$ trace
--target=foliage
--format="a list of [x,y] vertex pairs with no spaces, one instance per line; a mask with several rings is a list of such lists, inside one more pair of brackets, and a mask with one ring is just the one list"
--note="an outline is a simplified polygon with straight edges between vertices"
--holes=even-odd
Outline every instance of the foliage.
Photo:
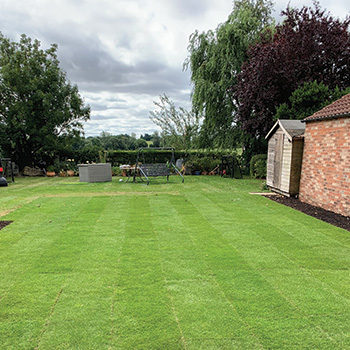
[[189,154],[185,157],[185,165],[192,174],[196,171],[205,172],[209,173],[215,170],[217,174],[222,161],[222,156],[229,154],[233,155],[233,162],[234,178],[241,178],[241,174],[239,158],[235,152],[228,152],[216,151],[218,152],[199,153],[194,152]]
[[67,162],[66,168],[67,170],[78,171],[78,169],[76,161],[73,159],[67,159],[66,164]]
[[267,155],[265,154],[259,154],[252,157],[250,163],[250,176],[253,178],[260,178],[258,179],[266,178],[266,171]]
[[141,133],[140,139],[144,139],[146,141],[151,141],[152,139],[152,135],[151,135],[147,133],[146,132],[143,136]]
[[[220,170],[220,174],[223,176],[229,176],[229,177],[233,176],[233,178],[237,179],[241,179],[242,177],[241,161],[241,157],[234,156],[232,160],[227,158],[225,163],[221,165]],[[232,171],[233,169],[233,174],[231,173]]]
[[55,172],[56,170],[55,166],[53,165],[49,165],[47,168],[47,172]]
[[[199,150],[179,151],[175,151],[175,160],[179,159],[183,159],[187,164],[192,163],[192,159],[210,159],[214,161],[208,166],[206,166],[206,171],[210,171],[214,169],[216,165],[220,164],[222,155],[231,154],[238,158],[234,151],[226,150],[220,150]],[[138,151],[110,151],[107,155],[107,162],[111,163],[114,166],[119,166],[124,164],[128,164],[132,165],[136,163],[137,155]],[[144,153],[145,163],[166,163],[170,161],[172,155],[171,151],[162,150],[162,151],[157,150],[153,150],[151,148]],[[141,164],[144,159],[140,159]]]
[[143,139],[137,139],[133,135],[131,136],[127,134],[113,135],[107,132],[102,132],[99,137],[91,138],[96,143],[100,145],[105,150],[134,150],[140,147],[148,147],[147,142]]
[[99,151],[99,163],[106,163],[107,151]]
[[158,132],[159,131],[155,131],[152,135],[151,142],[152,140],[152,146],[155,147],[161,147],[162,141],[162,139]]
[[306,82],[295,90],[289,98],[288,104],[284,103],[277,107],[275,119],[303,119],[311,115],[322,108],[346,94],[350,92],[350,88],[341,91],[337,86],[332,92],[324,83],[317,83],[316,80],[312,82]]
[[22,35],[19,42],[13,42],[0,34],[0,123],[2,131],[1,143],[6,154],[11,156],[20,166],[31,165],[44,157],[54,157],[60,150],[64,150],[69,145],[82,133],[83,127],[82,121],[89,120],[90,108],[85,106],[82,98],[79,94],[77,86],[73,85],[68,81],[65,73],[60,69],[57,57],[57,45],[53,45],[47,50],[40,49],[41,43],[37,40],[32,41],[29,37]]
[[[238,108],[237,120],[245,131],[256,137],[264,137],[273,124],[273,118],[276,113],[276,108],[283,103],[289,103],[289,98],[294,91],[305,83],[309,83],[316,80],[318,84],[323,83],[332,91],[338,86],[340,90],[350,86],[350,34],[349,29],[350,17],[343,21],[334,18],[320,8],[319,4],[315,1],[314,8],[304,6],[300,9],[289,8],[281,13],[286,17],[282,24],[276,27],[276,34],[262,36],[262,42],[255,44],[248,52],[249,59],[244,64],[238,78],[238,84],[233,98],[238,100]],[[286,113],[287,109],[284,105],[281,112]]]
[[97,146],[89,146],[75,151],[74,153],[74,157],[77,161],[79,163],[93,162],[98,163],[100,159],[100,156],[101,148]]
[[160,96],[160,102],[153,102],[160,109],[155,111],[150,111],[150,119],[161,128],[164,135],[170,139],[171,146],[179,149],[186,150],[193,148],[199,129],[199,118],[194,115],[191,111],[188,111],[182,107],[176,108],[174,104],[166,94]]
[[[132,165],[136,163],[138,151],[137,150],[123,151],[119,150],[117,151],[112,151],[108,152],[107,157],[107,162],[108,162],[115,166],[126,164]],[[165,163],[171,160],[172,155],[171,151],[164,150],[152,150],[151,148],[142,154],[144,154],[145,163]],[[185,153],[181,152],[176,152],[175,157],[176,159],[180,158]],[[143,158],[138,161],[143,162]]]
[[192,171],[192,173],[195,171],[206,172],[208,173],[214,170],[221,163],[221,159],[217,158],[218,157],[204,156],[198,156],[197,154],[193,154],[195,155],[189,156],[186,160],[186,166],[190,167]]
[[112,168],[112,175],[115,176],[121,176],[122,174],[122,168],[121,170],[119,166],[115,166],[113,167]]
[[221,147],[232,148],[236,146],[239,139],[239,132],[234,121],[235,104],[232,100],[230,92],[237,81],[237,75],[240,71],[242,63],[246,60],[248,47],[259,39],[259,33],[267,27],[273,25],[273,20],[271,16],[272,2],[268,0],[259,1],[249,0],[236,0],[234,4],[234,8],[227,21],[217,27],[215,31],[210,30],[202,33],[195,31],[190,37],[188,49],[189,55],[184,64],[184,69],[191,68],[191,80],[193,84],[192,99],[193,108],[197,115],[204,115],[204,120],[201,132],[200,147]]
[[248,175],[250,174],[250,163],[251,159],[254,155],[262,153],[267,152],[267,142],[264,137],[254,137],[247,133],[246,133],[243,138],[243,149],[242,154],[240,158],[240,163],[241,169],[243,174]]

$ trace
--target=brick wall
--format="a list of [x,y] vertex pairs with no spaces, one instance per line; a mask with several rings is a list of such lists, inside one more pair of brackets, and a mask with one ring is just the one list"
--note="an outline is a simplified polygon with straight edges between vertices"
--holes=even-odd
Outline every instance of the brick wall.
[[300,200],[350,217],[350,118],[339,118],[339,119],[310,122],[306,123],[304,150],[299,194]]

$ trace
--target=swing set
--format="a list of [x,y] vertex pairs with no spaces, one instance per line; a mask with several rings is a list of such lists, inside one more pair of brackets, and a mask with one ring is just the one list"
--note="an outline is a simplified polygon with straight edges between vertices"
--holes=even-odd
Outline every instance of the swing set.
[[[141,147],[138,151],[133,178],[133,181],[135,184],[137,175],[138,173],[140,178],[143,182],[143,176],[146,180],[148,186],[149,182],[149,178],[151,177],[166,176],[169,182],[169,175],[180,175],[182,179],[182,183],[184,182],[184,178],[179,170],[175,164],[175,148],[171,147],[150,147],[152,148],[145,147]],[[166,163],[145,163],[145,152],[154,150],[159,151],[171,151],[171,160]]]

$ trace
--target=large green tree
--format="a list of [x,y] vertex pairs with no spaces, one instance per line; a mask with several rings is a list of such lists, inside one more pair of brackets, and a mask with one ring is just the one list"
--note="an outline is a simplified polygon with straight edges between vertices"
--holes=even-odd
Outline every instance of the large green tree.
[[313,7],[304,6],[300,9],[288,7],[282,14],[285,18],[282,24],[277,26],[275,34],[269,37],[265,36],[266,40],[251,47],[249,51],[249,57],[243,66],[235,92],[234,99],[239,101],[239,109],[236,117],[245,131],[256,137],[264,138],[274,122],[274,117],[277,111],[279,116],[288,114],[294,118],[312,113],[315,108],[322,107],[325,101],[332,101],[332,94],[336,99],[336,89],[344,90],[350,86],[350,17],[342,20],[333,17],[320,7],[319,3],[315,1]]
[[283,103],[277,107],[274,119],[303,119],[310,116],[314,113],[331,103],[339,99],[346,94],[350,93],[350,87],[342,90],[337,87],[333,90],[321,82],[318,84],[316,80],[312,82],[307,82],[297,88],[290,96],[288,103]]
[[65,72],[61,70],[57,56],[57,45],[52,45],[48,50],[43,50],[39,41],[22,35],[19,42],[14,42],[0,34],[0,122],[1,144],[4,152],[18,162],[19,166],[31,165],[41,158],[54,157],[61,147],[65,147],[83,132],[82,121],[88,120],[90,115],[90,108],[85,105],[76,85],[72,85],[67,79]]
[[238,131],[237,133],[234,117],[236,106],[232,98],[232,88],[237,84],[237,76],[241,69],[242,64],[247,58],[247,50],[249,46],[258,41],[260,32],[269,26],[273,26],[274,22],[271,16],[272,2],[268,0],[236,0],[232,12],[226,22],[218,26],[215,31],[201,32],[195,31],[190,37],[188,49],[189,55],[184,64],[185,69],[189,68],[191,72],[191,80],[193,84],[192,97],[193,110],[198,115],[204,115],[204,120],[201,130],[201,147],[234,147]]

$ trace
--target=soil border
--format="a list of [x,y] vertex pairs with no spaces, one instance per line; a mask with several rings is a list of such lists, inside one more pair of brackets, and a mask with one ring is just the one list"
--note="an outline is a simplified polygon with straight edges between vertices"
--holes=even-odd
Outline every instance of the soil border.
[[14,221],[0,221],[0,230],[13,222]]
[[274,195],[264,194],[260,194],[271,200],[284,205],[287,206],[311,216],[328,223],[340,228],[350,231],[350,217],[346,216],[318,207],[300,201],[299,199],[291,197],[286,197],[278,194]]

